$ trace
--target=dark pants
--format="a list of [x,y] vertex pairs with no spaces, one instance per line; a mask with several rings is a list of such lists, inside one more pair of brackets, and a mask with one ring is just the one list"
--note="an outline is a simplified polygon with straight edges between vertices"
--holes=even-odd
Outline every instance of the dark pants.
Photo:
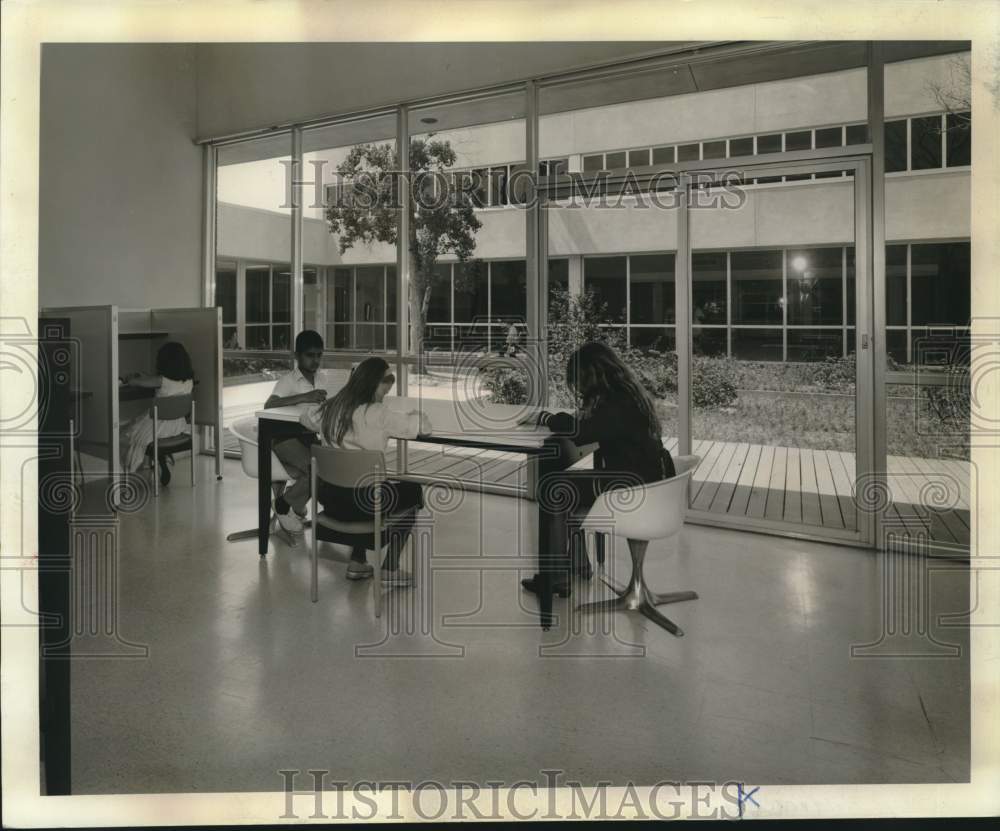
[[[319,526],[317,533],[320,539],[351,545],[352,549],[351,559],[360,562],[366,562],[366,554],[368,547],[378,552],[387,541],[389,548],[382,567],[396,570],[403,549],[414,525],[416,510],[423,507],[423,492],[419,483],[407,481],[388,480],[383,484],[381,512],[383,524],[382,540],[374,541],[374,535],[341,535]],[[317,496],[325,514],[340,521],[371,521],[374,516],[374,488],[344,488],[320,481]]]
[[[566,470],[586,453],[567,438],[554,438],[546,442],[546,448],[539,461],[538,497],[540,520],[545,530],[546,546],[540,557],[556,575],[568,574],[570,563],[569,540],[572,531],[582,557],[586,557],[578,525],[601,494],[617,487],[631,487],[641,484],[643,480],[635,474],[598,469],[592,470]],[[598,556],[603,549],[603,535],[598,535]]]

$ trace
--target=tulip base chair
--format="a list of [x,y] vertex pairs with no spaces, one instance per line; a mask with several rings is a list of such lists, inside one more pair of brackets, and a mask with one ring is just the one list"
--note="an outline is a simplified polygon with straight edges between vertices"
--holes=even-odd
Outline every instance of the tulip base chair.
[[[241,463],[244,473],[249,477],[255,479],[259,478],[258,461],[257,418],[249,417],[237,421],[231,425],[230,429],[240,445],[241,455]],[[291,478],[276,455],[272,451],[271,462],[271,479],[272,489],[276,497],[283,493],[287,483]],[[258,528],[253,528],[231,533],[227,536],[227,541],[232,542],[254,539],[258,536]],[[272,508],[269,524],[269,533],[273,534],[280,531],[276,514]],[[297,545],[297,540],[281,531],[283,539],[292,546]],[[304,527],[308,528],[311,524],[305,520]]]
[[699,598],[695,591],[652,592],[644,583],[643,568],[649,541],[673,537],[681,530],[687,504],[690,478],[700,459],[694,455],[674,458],[677,475],[668,479],[635,487],[611,490],[600,496],[583,522],[584,527],[607,529],[612,527],[616,535],[627,537],[632,563],[632,573],[627,585],[622,587],[603,577],[601,578],[616,594],[615,598],[583,604],[576,611],[588,612],[636,611],[676,636],[685,634],[679,626],[660,612],[658,606]]

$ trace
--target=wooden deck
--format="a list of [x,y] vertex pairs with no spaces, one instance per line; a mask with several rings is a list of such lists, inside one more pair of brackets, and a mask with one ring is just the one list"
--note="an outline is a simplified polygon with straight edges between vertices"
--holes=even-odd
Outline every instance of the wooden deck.
[[[855,457],[852,453],[716,441],[696,441],[692,451],[703,458],[692,479],[691,506],[698,511],[838,529],[856,529],[857,525]],[[929,459],[889,456],[887,484],[892,501],[881,500],[887,522],[905,533],[925,533],[934,541],[966,548],[970,544],[969,462],[951,459]],[[411,443],[407,454],[410,473],[521,487],[525,485],[525,457],[513,454]],[[664,442],[672,453],[676,453],[677,439]]]

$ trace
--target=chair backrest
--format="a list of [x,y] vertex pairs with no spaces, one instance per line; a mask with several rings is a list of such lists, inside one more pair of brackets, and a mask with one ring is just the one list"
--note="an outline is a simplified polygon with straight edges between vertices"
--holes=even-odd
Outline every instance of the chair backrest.
[[192,398],[191,394],[155,397],[151,403],[149,413],[152,418],[154,407],[157,412],[157,417],[160,421],[181,418],[190,415]]
[[[259,478],[258,451],[258,419],[252,416],[237,420],[229,428],[240,444],[240,460],[244,473],[251,478]],[[276,455],[272,451],[271,458],[271,480],[275,482],[287,481],[290,477]]]
[[682,527],[688,500],[688,486],[692,473],[690,469],[669,479],[628,488],[613,489],[600,495],[584,521],[584,525],[600,530],[610,531],[619,536],[639,540],[653,540],[673,536]]
[[312,457],[316,463],[317,474],[319,478],[333,485],[348,488],[357,488],[386,480],[386,471],[384,455],[381,451],[347,450],[317,445],[312,446]]

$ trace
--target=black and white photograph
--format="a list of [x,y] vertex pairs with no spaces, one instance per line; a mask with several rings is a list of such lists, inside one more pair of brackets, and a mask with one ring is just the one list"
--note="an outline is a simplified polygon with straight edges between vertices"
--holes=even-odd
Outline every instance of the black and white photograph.
[[998,769],[1000,294],[998,290],[1000,6],[977,2],[771,3],[426,3],[3,3],[3,195],[0,357],[4,826],[281,823],[988,816],[1000,813]]

